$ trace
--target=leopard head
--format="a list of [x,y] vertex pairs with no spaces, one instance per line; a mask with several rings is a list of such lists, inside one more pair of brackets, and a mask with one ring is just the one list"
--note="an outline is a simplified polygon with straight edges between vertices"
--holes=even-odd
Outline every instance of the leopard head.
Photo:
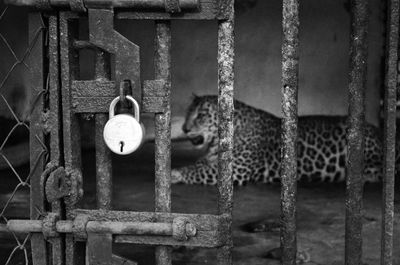
[[193,100],[188,109],[185,121],[182,127],[183,132],[186,134],[194,146],[199,149],[206,147],[208,148],[216,143],[218,135],[218,100],[216,96],[194,96]]

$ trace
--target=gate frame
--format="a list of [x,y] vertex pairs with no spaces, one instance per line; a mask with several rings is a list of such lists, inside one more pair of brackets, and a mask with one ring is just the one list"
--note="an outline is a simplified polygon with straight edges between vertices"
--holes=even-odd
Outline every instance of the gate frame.
[[[77,79],[78,69],[78,56],[71,39],[78,39],[77,29],[74,20],[79,17],[70,12],[50,13],[48,20],[50,39],[48,48],[49,60],[49,77],[50,98],[42,110],[49,109],[51,130],[48,138],[51,164],[60,167],[65,167],[66,180],[73,189],[73,194],[62,201],[53,201],[50,206],[43,197],[34,200],[44,204],[41,210],[49,210],[73,222],[72,233],[65,233],[65,257],[63,252],[64,240],[58,229],[64,221],[58,221],[54,232],[58,235],[50,239],[48,244],[41,233],[33,233],[34,264],[49,264],[51,258],[53,263],[72,265],[82,263],[83,245],[75,242],[78,238],[82,240],[90,240],[86,248],[88,261],[103,264],[110,264],[110,260],[104,261],[105,255],[92,253],[91,249],[101,246],[107,253],[111,253],[112,238],[110,232],[98,237],[84,231],[90,222],[121,221],[126,224],[130,222],[169,222],[174,223],[176,219],[182,217],[189,218],[196,228],[198,238],[194,237],[185,242],[178,241],[174,238],[163,238],[155,236],[139,236],[115,235],[115,242],[134,242],[140,244],[149,244],[165,245],[156,248],[156,264],[171,264],[171,248],[167,245],[187,245],[207,247],[215,247],[219,249],[217,257],[219,264],[232,264],[231,250],[232,246],[231,228],[233,195],[232,170],[233,130],[233,63],[234,59],[233,18],[233,0],[216,0],[217,6],[212,10],[207,8],[198,13],[185,13],[180,17],[165,13],[117,12],[115,18],[134,19],[156,19],[156,33],[155,80],[163,80],[164,89],[162,109],[156,107],[150,103],[151,99],[143,95],[143,103],[155,113],[156,137],[155,149],[156,157],[156,177],[155,188],[156,192],[155,213],[143,213],[111,211],[111,173],[110,154],[102,141],[97,141],[104,125],[108,118],[104,112],[100,113],[92,106],[82,106],[78,111],[74,102],[73,79]],[[170,106],[170,46],[171,40],[169,19],[213,19],[218,21],[218,81],[219,135],[220,139],[218,195],[218,215],[171,214],[170,145],[171,119]],[[97,199],[99,211],[75,209],[75,204],[81,196],[81,163],[79,126],[76,113],[95,113],[97,182],[105,185],[97,185]],[[104,53],[96,52],[96,79],[110,80],[110,74],[106,69],[109,65]],[[9,228],[22,229],[22,223],[10,223]],[[44,163],[41,170],[39,166],[37,177],[43,178]],[[41,53],[34,54],[33,59],[44,58]],[[42,192],[44,183],[42,179],[38,187]],[[44,79],[37,73],[35,77],[38,81]],[[200,0],[200,4],[206,7],[207,1]],[[38,193],[33,185],[32,194]],[[52,258],[47,254],[42,253],[53,253]],[[37,84],[38,89],[44,84]],[[145,93],[150,93],[143,87]]]

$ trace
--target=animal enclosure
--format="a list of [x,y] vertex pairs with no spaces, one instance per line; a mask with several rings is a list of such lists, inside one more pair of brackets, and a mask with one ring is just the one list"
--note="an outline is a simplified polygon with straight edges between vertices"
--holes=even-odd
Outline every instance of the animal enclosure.
[[[2,232],[12,234],[17,245],[10,255],[9,263],[15,253],[22,250],[28,263],[27,245],[31,244],[32,264],[136,264],[113,254],[113,242],[155,246],[156,264],[172,264],[172,246],[217,248],[217,264],[232,264],[232,225],[233,185],[232,181],[234,54],[234,4],[232,0],[100,1],[73,0],[69,1],[17,1],[10,0],[9,4],[29,6],[33,10],[29,15],[29,46],[24,57],[15,64],[27,64],[31,80],[33,105],[29,113],[29,125],[19,119],[5,100],[16,121],[16,126],[8,133],[10,137],[18,127],[28,129],[30,136],[30,159],[31,169],[28,176],[21,176],[15,171],[18,183],[6,204],[1,206]],[[218,51],[217,55],[218,71],[219,149],[217,215],[171,213],[171,95],[174,85],[171,81],[171,20],[214,20],[218,25]],[[108,120],[109,105],[113,99],[119,98],[121,111],[128,109],[127,95],[139,101],[141,113],[153,113],[155,122],[155,212],[116,211],[111,208],[112,174],[111,154],[103,141],[103,129]],[[367,49],[368,7],[366,1],[354,0],[351,5],[352,23],[350,53],[349,114],[346,209],[346,237],[345,264],[361,264],[362,252],[362,209],[363,187],[362,175],[363,137]],[[281,264],[296,264],[297,253],[296,204],[297,191],[296,176],[297,101],[299,77],[299,0],[283,0],[282,78],[283,146],[282,150],[281,193]],[[394,178],[396,121],[399,5],[398,0],[391,0],[388,7],[388,22],[384,111],[385,155],[381,264],[393,264]],[[140,81],[140,48],[114,30],[114,20],[143,20],[155,20],[155,34],[154,79]],[[82,172],[80,132],[78,116],[95,119],[96,193],[97,209],[83,209],[76,206],[82,197],[85,176]],[[16,191],[30,187],[30,220],[16,220],[7,216],[7,209]],[[80,80],[79,56],[82,50],[91,50],[94,54],[95,68],[93,80]],[[87,39],[82,39],[79,32],[84,25],[90,30]],[[2,153],[3,158],[7,161],[7,155]],[[5,81],[0,84],[0,93]]]

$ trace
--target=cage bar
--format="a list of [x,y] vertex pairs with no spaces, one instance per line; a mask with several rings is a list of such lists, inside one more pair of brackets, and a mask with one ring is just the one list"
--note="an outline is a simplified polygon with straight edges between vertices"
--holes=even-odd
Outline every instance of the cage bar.
[[397,74],[398,55],[399,33],[399,0],[389,0],[387,9],[388,15],[387,23],[386,58],[385,94],[384,107],[384,162],[383,187],[382,224],[381,247],[381,265],[393,265],[393,236],[394,214],[394,196],[395,174],[395,162],[396,156],[395,152],[396,140],[396,112],[397,92],[398,72]]
[[[112,198],[112,176],[111,153],[109,149],[106,146],[103,139],[103,129],[108,119],[108,115],[105,113],[97,113],[95,116],[95,139],[96,161],[96,186],[97,208],[104,210],[108,210],[111,208]],[[100,50],[96,50],[95,75],[95,79],[105,81],[111,79],[111,67],[109,64],[109,54]]]
[[[105,125],[108,120],[108,115],[105,113],[95,113],[95,141],[96,163],[96,196],[97,208],[101,210],[107,210],[111,209],[112,201],[112,174],[111,153],[105,144],[103,138],[103,130]],[[108,233],[103,233],[104,234],[89,235],[86,250],[86,257],[90,264],[110,264],[112,253],[112,236]],[[95,77],[96,81],[107,81],[111,79],[111,70],[109,54],[99,49],[96,49],[95,68]]]
[[[81,168],[81,149],[80,130],[78,122],[78,118],[72,109],[71,94],[71,80],[78,79],[79,70],[78,67],[78,52],[73,48],[72,41],[74,39],[78,39],[79,35],[78,32],[79,26],[78,21],[68,21],[68,13],[64,12],[60,12],[60,47],[61,77],[61,82],[62,90],[61,90],[63,113],[63,135],[65,168],[68,173],[80,172]],[[85,251],[81,246],[78,246],[71,234],[67,234],[65,239],[66,245],[66,265],[74,265],[78,264],[79,255]],[[75,202],[70,200],[71,198],[66,201],[66,219],[72,219],[71,213],[75,208]]]
[[[32,98],[38,101],[33,103],[32,110],[30,117],[31,121],[30,126],[30,156],[31,176],[30,181],[31,185],[30,192],[30,218],[33,220],[39,219],[41,213],[45,212],[45,199],[42,192],[41,177],[45,164],[45,157],[43,128],[41,122],[41,116],[44,109],[44,103],[43,92],[45,87],[43,78],[44,64],[44,56],[43,52],[44,40],[43,28],[44,26],[41,13],[29,13],[29,42],[34,44],[29,57],[29,66],[31,81],[31,88]],[[48,254],[48,250],[43,235],[37,234],[31,236],[32,261],[36,264],[48,264],[47,258]]]
[[347,162],[346,201],[346,221],[345,230],[346,234],[345,245],[345,265],[361,264],[362,254],[362,215],[363,177],[364,137],[365,105],[365,93],[367,62],[367,42],[368,20],[368,1],[360,0],[353,0],[351,3],[351,28],[350,51],[349,97],[348,130],[347,134],[348,150]]
[[[58,28],[59,24],[57,15],[51,15],[48,20],[49,47],[48,51],[49,55],[49,67],[48,71],[49,75],[49,85],[48,89],[49,93],[49,100],[47,108],[48,108],[50,113],[49,124],[51,124],[50,131],[50,159],[53,164],[60,166],[63,164],[62,141],[61,123],[60,121],[61,113],[60,109],[61,101],[60,96],[59,59],[59,43]],[[52,265],[63,265],[65,260],[64,253],[65,246],[63,237],[51,238],[52,258]],[[64,208],[60,200],[57,200],[51,203],[51,211],[62,217],[64,214]]]
[[218,249],[217,256],[218,264],[223,265],[232,264],[232,251],[233,244],[231,236],[232,234],[232,227],[233,191],[233,182],[232,177],[233,171],[232,166],[234,138],[233,140],[234,130],[233,122],[234,120],[234,6],[233,8],[234,1],[230,1],[227,6],[228,11],[230,15],[228,19],[223,21],[218,22],[218,76],[218,134],[219,138],[218,155],[218,180],[217,184],[218,190],[218,214],[227,216],[228,220],[227,243]]
[[298,73],[299,51],[299,0],[283,0],[283,18],[282,22],[283,28],[282,57],[282,111],[283,115],[282,124],[281,183],[281,240],[282,257],[281,264],[286,265],[292,265],[296,264],[297,241],[296,236],[296,208],[297,186],[297,150],[296,150],[298,114],[297,98],[298,92]]
[[[155,48],[155,56],[154,60],[155,64],[155,79],[161,79],[166,81],[165,89],[167,89],[165,96],[167,103],[164,112],[155,114],[155,212],[171,212],[171,121],[170,98],[171,76],[171,36],[170,21],[158,21],[154,24],[156,25]],[[172,251],[171,247],[161,246],[155,249],[156,264],[161,265],[165,265],[172,264]]]

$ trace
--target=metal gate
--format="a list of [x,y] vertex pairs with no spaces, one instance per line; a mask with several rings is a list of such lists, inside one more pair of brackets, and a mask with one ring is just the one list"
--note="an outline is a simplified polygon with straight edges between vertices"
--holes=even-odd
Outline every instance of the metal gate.
[[[38,38],[30,59],[35,64],[30,66],[34,95],[40,95],[32,115],[30,126],[31,144],[30,151],[32,170],[30,177],[31,199],[31,220],[8,220],[6,228],[14,233],[31,232],[32,264],[135,264],[112,254],[112,243],[130,243],[156,246],[156,264],[171,264],[171,246],[184,246],[218,248],[218,264],[232,264],[231,250],[232,246],[231,234],[233,186],[231,177],[233,137],[233,1],[183,0],[82,1],[9,1],[9,4],[26,5],[43,13],[33,12],[29,14],[30,39]],[[171,76],[171,41],[170,22],[174,19],[218,20],[218,66],[220,155],[219,153],[218,215],[181,214],[171,213],[170,148],[171,121],[170,100]],[[141,112],[155,113],[155,212],[112,211],[111,206],[112,176],[111,155],[103,140],[102,134],[104,126],[108,119],[108,107],[114,98],[119,97],[121,108],[127,108],[126,96],[131,95],[140,101]],[[77,209],[76,204],[82,197],[81,147],[78,115],[94,115],[95,122],[96,176],[97,181],[96,194],[98,210]],[[146,19],[155,21],[155,36],[154,80],[140,81],[140,66],[139,47],[114,30],[114,18],[121,19]],[[79,52],[82,48],[95,51],[95,80],[79,80]],[[89,39],[79,39],[79,28],[86,22],[89,29]],[[49,32],[34,32],[43,23]]]
[[[31,194],[31,220],[7,220],[7,231],[30,233],[33,264],[130,264],[112,253],[112,242],[156,245],[156,264],[171,264],[171,245],[218,248],[218,264],[232,264],[232,218],[233,190],[232,183],[233,113],[233,67],[234,59],[233,18],[233,0],[29,0],[23,1],[9,0],[10,4],[30,6],[44,13],[32,12],[29,17],[31,48],[30,66],[33,94],[37,99],[31,115],[30,132],[31,171],[27,180],[19,180],[22,186],[30,182]],[[170,151],[171,115],[170,108],[171,68],[170,49],[171,41],[170,20],[177,19],[218,20],[219,147],[218,215],[171,214]],[[155,212],[123,212],[110,209],[112,179],[110,153],[104,145],[101,134],[107,119],[108,106],[113,98],[120,96],[121,107],[126,107],[126,96],[131,93],[141,101],[142,111],[155,113],[156,137]],[[349,111],[346,212],[346,235],[345,264],[361,264],[362,250],[362,173],[364,106],[364,91],[366,75],[368,12],[367,1],[353,0],[351,5],[352,27],[350,58]],[[296,168],[297,108],[299,43],[299,0],[283,0],[282,87],[283,132],[281,205],[282,209],[281,245],[282,249],[282,265],[296,264]],[[394,178],[398,48],[399,0],[389,0],[384,113],[385,117],[385,160],[383,194],[382,247],[381,265],[393,264]],[[75,205],[82,196],[82,181],[79,127],[77,115],[94,115],[96,127],[97,210],[76,209]],[[140,81],[139,48],[114,30],[113,19],[154,19],[156,30],[154,80]],[[92,49],[96,52],[95,79],[88,81],[79,80],[78,54],[80,49]],[[89,40],[79,40],[79,25],[86,22],[89,27]],[[18,247],[25,248],[28,237],[22,242],[18,241]],[[111,67],[111,55],[115,56],[115,67]]]

